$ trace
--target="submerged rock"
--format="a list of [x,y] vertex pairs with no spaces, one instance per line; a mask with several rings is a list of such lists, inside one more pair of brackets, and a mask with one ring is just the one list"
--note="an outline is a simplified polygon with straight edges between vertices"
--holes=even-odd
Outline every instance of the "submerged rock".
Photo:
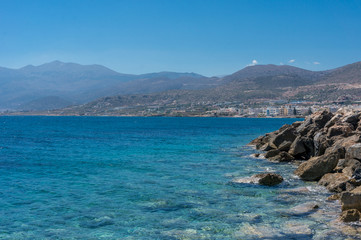
[[277,174],[273,173],[259,173],[261,174],[257,174],[250,177],[238,178],[234,179],[231,181],[232,183],[251,184],[257,184],[269,186],[273,186],[278,184],[282,182],[283,181],[283,177]]
[[361,214],[360,213],[357,209],[349,209],[344,211],[343,211],[340,217],[340,220],[344,222],[352,222],[359,221],[360,219]]

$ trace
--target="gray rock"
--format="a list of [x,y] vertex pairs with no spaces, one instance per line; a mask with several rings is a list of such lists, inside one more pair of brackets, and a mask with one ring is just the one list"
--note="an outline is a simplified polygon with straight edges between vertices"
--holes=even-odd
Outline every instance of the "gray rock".
[[356,127],[359,121],[360,115],[360,113],[356,113],[349,115],[344,118],[343,121],[344,122],[350,123],[351,124],[355,127]]
[[270,140],[270,146],[274,148],[278,148],[283,142],[288,141],[293,142],[296,137],[295,132],[296,131],[292,128],[290,127],[282,131],[278,134],[272,138]]
[[333,114],[327,110],[323,110],[322,112],[317,112],[312,115],[313,120],[317,127],[319,128],[323,128],[328,121],[333,117]]
[[356,143],[358,144],[355,144],[351,146],[346,149],[346,154],[345,158],[350,159],[354,159],[361,160],[361,143]]
[[334,125],[338,122],[339,122],[343,115],[341,114],[335,114],[325,125],[325,126],[323,127],[328,128]]
[[278,150],[288,152],[292,143],[291,141],[286,141],[282,143],[281,143],[278,148]]
[[305,135],[308,131],[308,127],[312,125],[313,124],[313,120],[312,120],[311,116],[310,116],[306,118],[301,125],[300,125],[296,128],[296,132],[302,135]]
[[264,151],[269,151],[273,149],[269,144],[270,143],[267,143],[263,145],[259,148],[259,150]]
[[296,156],[300,154],[302,154],[306,152],[306,149],[302,140],[300,136],[299,136],[293,141],[292,145],[291,145],[288,153],[294,156]]
[[268,159],[268,160],[278,162],[289,162],[294,160],[295,158],[291,155],[289,153],[282,151],[277,155],[273,157],[269,158]]
[[280,152],[280,151],[276,149],[272,149],[274,150],[271,150],[265,153],[264,157],[266,158],[270,158],[275,156],[279,154]]

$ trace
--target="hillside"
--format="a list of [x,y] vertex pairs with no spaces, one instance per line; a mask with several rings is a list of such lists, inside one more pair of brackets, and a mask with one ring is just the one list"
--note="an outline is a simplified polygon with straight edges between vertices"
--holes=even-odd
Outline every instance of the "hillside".
[[[74,104],[82,104],[96,99],[100,97],[122,94],[129,94],[150,93],[159,92],[176,89],[201,89],[215,86],[219,84],[216,78],[209,78],[193,73],[182,73],[166,72],[137,75],[119,73],[100,65],[82,65],[74,63],[64,63],[59,61],[55,61],[38,66],[29,65],[19,69],[0,68],[0,110],[46,110],[63,107]],[[50,98],[53,101],[45,101]]]
[[191,109],[195,111],[205,111],[215,106],[240,104],[243,103],[250,104],[262,101],[281,100],[287,101],[302,100],[320,102],[331,101],[337,101],[341,98],[346,98],[353,101],[357,101],[361,100],[361,74],[360,63],[357,63],[326,71],[315,72],[289,66],[263,65],[253,66],[247,67],[233,74],[229,75],[217,80],[221,84],[214,87],[197,90],[179,90],[165,91],[160,93],[140,94],[129,94],[102,98],[84,105],[64,109],[57,113],[66,114],[95,115],[130,115],[146,114],[153,109],[162,109],[162,112],[177,111],[184,111]]

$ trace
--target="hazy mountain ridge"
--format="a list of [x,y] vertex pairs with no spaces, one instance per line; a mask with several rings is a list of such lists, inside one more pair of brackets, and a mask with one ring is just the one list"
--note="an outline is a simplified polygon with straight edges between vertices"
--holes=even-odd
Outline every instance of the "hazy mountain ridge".
[[29,65],[20,69],[14,69],[0,68],[0,108],[10,105],[22,110],[45,110],[65,107],[65,104],[83,104],[69,108],[64,111],[79,112],[104,112],[112,109],[154,106],[209,105],[225,102],[233,102],[246,103],[262,99],[283,100],[307,100],[312,101],[335,100],[342,96],[348,96],[352,99],[358,100],[361,96],[361,61],[338,68],[325,71],[311,71],[287,65],[263,65],[249,66],[232,74],[222,77],[207,77],[194,73],[184,73],[164,72],[136,75],[118,73],[100,65],[84,65],[55,61],[37,67]]
[[[0,109],[34,110],[53,109],[54,106],[63,107],[68,106],[60,104],[80,104],[94,100],[100,97],[112,95],[123,94],[150,93],[155,92],[166,91],[172,89],[199,89],[208,87],[209,85],[214,86],[214,80],[195,73],[186,73],[164,72],[137,75],[129,74],[122,74],[100,65],[82,65],[74,63],[64,63],[59,61],[55,61],[37,66],[30,65],[17,69],[12,69],[0,67]],[[56,104],[49,104],[48,109],[45,102],[40,101],[49,97],[56,97],[53,99],[63,99]],[[28,108],[32,105],[32,109]]]
[[116,114],[117,110],[120,114],[127,114],[127,111],[119,109],[136,108],[143,110],[149,107],[168,107],[177,109],[181,109],[188,105],[199,106],[209,106],[226,102],[248,103],[253,101],[264,100],[299,100],[316,101],[320,102],[325,100],[336,101],[338,98],[346,96],[354,100],[361,100],[361,65],[360,62],[335,69],[324,71],[310,71],[290,66],[260,65],[247,67],[233,74],[224,77],[217,81],[223,83],[212,88],[197,90],[179,90],[167,91],[159,93],[126,95],[102,98],[96,101],[80,106],[64,110],[64,113],[97,114]]

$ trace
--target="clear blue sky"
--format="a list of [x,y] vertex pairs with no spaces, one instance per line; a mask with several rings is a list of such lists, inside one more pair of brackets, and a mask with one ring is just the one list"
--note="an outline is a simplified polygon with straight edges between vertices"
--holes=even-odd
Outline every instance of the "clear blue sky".
[[0,66],[16,68],[29,64],[37,65],[55,60],[85,64],[101,64],[123,73],[141,73],[163,71],[195,72],[209,76],[228,74],[236,71],[251,63],[266,64],[288,64],[312,70],[322,70],[336,67],[361,60],[361,0],[336,1],[274,0],[108,0],[0,0]]

